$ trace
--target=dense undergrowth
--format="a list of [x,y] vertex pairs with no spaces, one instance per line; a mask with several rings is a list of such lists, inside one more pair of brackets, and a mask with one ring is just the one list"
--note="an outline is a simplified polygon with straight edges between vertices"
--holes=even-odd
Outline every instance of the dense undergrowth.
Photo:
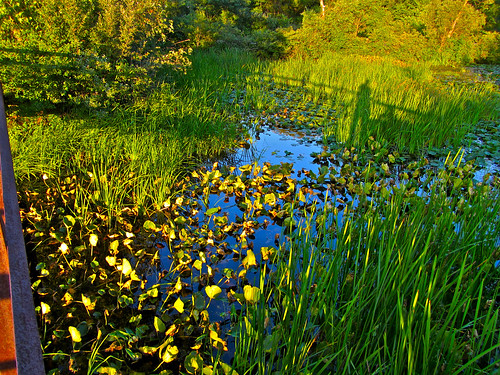
[[[9,117],[10,133],[46,367],[52,373],[187,373],[192,374],[315,373],[488,373],[499,369],[499,187],[498,176],[474,180],[474,164],[453,156],[481,117],[494,121],[496,96],[490,84],[455,87],[434,82],[428,66],[400,66],[391,61],[369,61],[335,55],[316,61],[260,62],[235,50],[194,54],[191,70],[141,101],[106,112],[80,113],[23,118],[12,112]],[[253,114],[251,128],[272,121],[279,126],[323,131],[326,150],[317,156],[318,171],[305,171],[303,178],[291,179],[291,165],[250,165],[239,168],[196,168],[203,162],[233,148],[247,131],[238,124]],[[456,150],[438,170],[431,168],[427,149],[454,146]],[[252,248],[256,236],[267,236],[272,225],[282,228],[273,247]],[[223,201],[229,201],[237,211],[236,217],[223,211]]]

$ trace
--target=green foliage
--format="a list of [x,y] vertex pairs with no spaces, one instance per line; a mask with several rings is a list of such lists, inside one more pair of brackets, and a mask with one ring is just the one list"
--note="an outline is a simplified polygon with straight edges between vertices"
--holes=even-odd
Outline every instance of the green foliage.
[[[247,310],[238,323],[237,340],[234,364],[236,369],[259,374],[271,373],[278,369],[288,374],[320,374],[343,373],[370,374],[381,372],[392,374],[410,373],[433,374],[438,372],[471,374],[494,371],[498,363],[499,332],[496,296],[499,290],[498,275],[498,230],[499,222],[498,179],[494,187],[472,183],[473,163],[462,164],[458,156],[447,158],[443,167],[438,170],[426,169],[426,159],[406,165],[400,175],[401,181],[390,188],[383,176],[394,167],[394,155],[382,156],[378,161],[354,148],[342,148],[318,156],[325,169],[332,172],[329,178],[331,184],[342,183],[359,174],[363,183],[347,184],[347,188],[357,196],[348,204],[338,198],[344,195],[337,189],[335,195],[326,197],[324,209],[315,209],[314,200],[304,202],[304,218],[278,250],[278,260],[272,272],[262,269],[260,289],[263,295],[257,303],[247,304]],[[309,187],[321,179],[310,171],[309,178],[299,182]],[[343,159],[341,172],[335,169],[339,159]],[[384,151],[379,145],[374,147],[377,154]],[[294,204],[300,206],[300,200],[296,196]]]
[[95,107],[129,101],[144,94],[154,85],[159,73],[165,74],[165,68],[183,69],[188,63],[186,50],[173,48],[169,38],[173,31],[169,2],[161,0],[133,1],[101,0],[75,0],[19,1],[9,0],[0,4],[0,48],[2,55],[0,78],[4,83],[6,94],[18,98],[56,104],[85,104]]
[[[389,144],[403,152],[419,153],[430,147],[442,147],[447,144],[458,146],[463,142],[464,136],[473,129],[478,120],[494,113],[496,95],[493,86],[487,83],[475,86],[465,85],[441,84],[433,77],[433,73],[428,64],[403,64],[398,60],[376,57],[348,56],[338,53],[327,53],[320,58],[290,59],[267,64],[263,70],[249,80],[245,99],[249,106],[261,110],[269,111],[271,119],[275,116],[285,117],[283,123],[322,129],[325,139],[332,139],[363,148],[371,135],[380,142]],[[309,113],[314,108],[316,119],[304,122],[300,113]]]
[[190,40],[193,45],[197,47],[206,47],[211,46],[217,42],[223,43],[225,47],[245,47],[247,43],[244,36],[245,32],[251,29],[254,21],[254,14],[252,13],[250,4],[245,0],[214,0],[210,1],[204,0],[192,1],[187,4],[185,14],[179,18],[180,27]]
[[[458,0],[448,1],[430,0],[421,3],[417,6],[410,2],[389,3],[384,0],[370,1],[366,0],[356,1],[340,0],[327,5],[325,15],[311,11],[304,14],[303,25],[298,31],[290,33],[291,42],[293,46],[293,53],[317,57],[328,51],[341,51],[352,54],[387,55],[404,60],[415,59],[432,60],[439,63],[469,63],[476,60],[495,56],[497,47],[491,42],[496,38],[491,35],[487,36],[483,30],[486,24],[486,15],[467,1]],[[492,32],[495,36],[499,33]]]
[[275,59],[283,57],[286,51],[287,47],[287,40],[283,33],[279,31],[274,31],[266,29],[258,30],[253,33],[253,38],[255,41],[255,51],[257,56],[265,58],[271,58]]

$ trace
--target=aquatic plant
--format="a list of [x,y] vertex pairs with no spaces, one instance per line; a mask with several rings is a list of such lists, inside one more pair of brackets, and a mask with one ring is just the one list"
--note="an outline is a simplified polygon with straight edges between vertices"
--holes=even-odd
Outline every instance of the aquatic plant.
[[320,124],[323,128],[325,136],[335,136],[336,140],[350,145],[363,146],[371,136],[402,151],[417,153],[429,147],[441,147],[447,142],[457,146],[481,118],[489,116],[493,111],[495,104],[493,87],[487,83],[482,86],[448,85],[443,87],[438,81],[433,81],[431,69],[424,64],[408,66],[396,61],[380,59],[371,60],[361,57],[332,54],[318,59],[294,59],[267,65],[264,71],[256,72],[252,89],[258,92],[251,95],[255,108],[274,107],[269,102],[269,86],[267,82],[281,90],[299,92],[289,104],[300,110],[309,102],[331,109],[324,116]]

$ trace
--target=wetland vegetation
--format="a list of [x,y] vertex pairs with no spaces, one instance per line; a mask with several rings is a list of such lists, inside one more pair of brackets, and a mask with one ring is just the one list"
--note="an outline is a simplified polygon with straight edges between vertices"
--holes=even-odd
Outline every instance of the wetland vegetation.
[[[279,60],[258,59],[253,48],[197,48],[190,56],[178,49],[159,70],[160,42],[152,60],[148,60],[146,44],[138,47],[124,37],[106,53],[105,25],[87,38],[94,41],[93,58],[105,52],[113,63],[126,56],[129,62],[115,72],[106,61],[95,61],[69,81],[66,93],[53,85],[44,93],[32,91],[22,64],[16,65],[20,90],[7,89],[9,131],[46,371],[51,374],[375,374],[488,374],[500,371],[500,157],[499,71],[488,73],[438,67],[435,62],[370,55],[358,40],[349,42],[363,53],[353,54],[337,46],[340,39],[324,39],[322,54],[305,55],[304,36],[335,20],[306,11],[303,28],[293,33],[295,56]],[[255,38],[261,55],[278,47],[275,28],[238,36],[243,47]],[[194,23],[186,33],[204,46],[215,27],[213,23]],[[133,16],[152,23],[166,14],[155,13],[152,0]],[[89,66],[99,72],[99,85],[90,91]],[[39,55],[49,60],[64,57],[75,72],[80,69],[68,55]],[[233,26],[244,20],[245,11],[228,7],[238,18]],[[453,48],[442,48],[441,60],[452,54]],[[152,27],[145,39],[162,31]],[[224,40],[236,37],[225,29]],[[467,17],[475,16],[471,9],[463,8]],[[116,85],[105,84],[113,76]]]

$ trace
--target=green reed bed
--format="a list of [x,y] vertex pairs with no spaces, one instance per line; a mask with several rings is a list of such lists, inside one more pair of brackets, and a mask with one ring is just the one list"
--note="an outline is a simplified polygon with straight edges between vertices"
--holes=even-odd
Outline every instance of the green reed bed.
[[[267,87],[261,83],[271,80],[282,87],[297,88],[302,94],[302,101],[331,106],[336,114],[325,117],[323,123],[325,136],[334,136],[339,141],[354,145],[364,144],[369,137],[373,136],[380,141],[414,153],[423,148],[443,146],[446,142],[450,142],[456,146],[481,118],[489,115],[494,107],[492,86],[486,84],[480,87],[452,86],[444,86],[433,80],[430,67],[424,64],[408,66],[401,62],[386,60],[377,60],[371,61],[362,57],[329,54],[319,59],[309,60],[294,59],[270,64],[257,73],[252,86],[255,93],[253,97],[266,97]],[[257,109],[269,104],[260,99],[255,100]]]
[[449,170],[440,172],[440,179],[424,187],[431,195],[419,195],[402,185],[387,199],[375,193],[370,199],[364,198],[340,211],[331,207],[310,215],[279,249],[277,267],[270,275],[268,283],[260,285],[259,303],[248,305],[246,317],[240,322],[235,363],[241,374],[332,374],[489,374],[500,369],[500,328],[499,313],[500,271],[499,262],[500,204],[498,187],[479,186],[464,193],[452,187],[460,177]]
[[[32,177],[77,175],[80,181],[77,189],[84,189],[78,193],[89,196],[85,201],[95,203],[107,209],[110,217],[117,215],[124,206],[134,206],[143,209],[149,207],[159,208],[171,193],[174,184],[182,174],[204,159],[218,155],[233,147],[237,135],[234,121],[230,121],[220,97],[224,92],[228,96],[244,62],[251,63],[250,57],[232,52],[195,56],[192,70],[185,75],[175,87],[166,83],[148,97],[129,106],[117,108],[108,113],[79,113],[67,116],[50,115],[33,118],[23,118],[21,124],[11,127],[10,132],[17,178],[29,184]],[[226,61],[225,68],[221,68],[221,61]],[[211,71],[205,67],[214,67]]]

